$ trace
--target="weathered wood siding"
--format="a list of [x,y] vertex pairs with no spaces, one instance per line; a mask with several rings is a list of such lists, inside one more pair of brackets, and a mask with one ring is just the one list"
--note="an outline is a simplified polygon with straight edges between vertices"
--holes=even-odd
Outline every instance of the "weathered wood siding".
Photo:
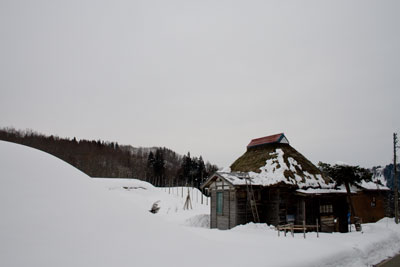
[[[236,218],[236,196],[235,189],[226,183],[221,180],[217,180],[210,186],[211,192],[211,197],[210,228],[217,228],[223,230],[230,229],[237,225]],[[217,213],[217,195],[218,191],[222,193],[222,214]]]
[[[313,195],[305,196],[302,198],[305,202],[305,209],[306,219],[305,217],[306,224],[315,225],[317,219],[320,226],[320,230],[324,232],[347,232],[348,230],[347,217],[348,207],[345,194],[323,194],[321,195]],[[333,208],[330,210],[325,210],[321,206],[330,206]]]
[[217,228],[217,218],[216,201],[216,190],[211,190],[211,197],[210,214],[210,228]]
[[237,224],[237,219],[236,221],[237,215],[237,211],[236,191],[233,189],[232,188],[229,192],[230,196],[229,197],[230,201],[230,205],[229,216],[230,216],[229,223],[229,229],[235,227]]
[[247,200],[247,193],[245,189],[240,187],[239,186],[236,190],[236,221],[237,225],[244,224],[248,222],[249,222],[249,218],[248,213],[251,212],[248,207]]
[[280,224],[279,223],[279,215],[280,193],[279,188],[268,188],[264,190],[264,192],[263,196],[265,197],[265,202],[264,200],[265,206],[265,222],[269,224],[276,225]]
[[370,223],[375,222],[385,217],[385,205],[386,197],[384,191],[362,191],[357,194],[352,196],[353,203],[355,211],[357,217],[361,218],[363,223]]
[[[236,211],[237,217],[237,225],[241,224],[245,224],[254,220],[250,205],[248,200],[247,191],[246,187],[236,187],[236,199],[237,213]],[[267,221],[265,219],[267,210],[266,211],[265,205],[264,188],[253,186],[254,195],[261,224],[262,223]]]
[[[332,194],[322,195],[301,195],[297,194],[295,188],[286,186],[281,186],[261,187],[253,186],[254,193],[260,220],[261,223],[267,223],[273,225],[285,224],[292,220],[296,224],[302,224],[304,219],[307,225],[315,225],[318,218],[320,224],[324,224],[322,231],[339,231],[343,232],[347,231],[347,204],[345,199],[345,195]],[[223,230],[232,228],[238,225],[254,221],[247,195],[247,190],[245,186],[233,186],[225,182],[221,179],[217,179],[210,186],[211,195],[210,216],[210,227]],[[217,214],[217,193],[222,192],[222,212]],[[332,208],[329,213],[326,212],[320,213],[321,205],[330,205]],[[381,199],[376,198],[377,210],[383,205]],[[335,225],[332,224],[332,217],[335,221]]]

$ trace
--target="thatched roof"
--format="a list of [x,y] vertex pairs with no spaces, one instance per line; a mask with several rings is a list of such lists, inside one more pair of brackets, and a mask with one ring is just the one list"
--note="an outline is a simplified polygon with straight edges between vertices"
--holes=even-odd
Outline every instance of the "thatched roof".
[[281,183],[293,185],[302,188],[332,188],[334,185],[331,180],[323,175],[321,171],[301,154],[288,144],[282,143],[274,143],[253,147],[249,147],[246,152],[233,163],[230,168],[232,173],[249,173],[249,175],[252,179],[252,183],[266,186]]
[[[275,135],[253,139],[247,147],[247,151],[230,166],[230,170],[220,171],[213,174],[201,187],[207,187],[214,181],[219,178],[234,186],[244,186],[249,177],[252,185],[267,186],[282,184],[290,185],[298,188],[298,192],[315,194],[330,193],[341,193],[345,192],[345,188],[338,188],[331,178],[327,177],[312,163],[296,150],[288,144],[286,137],[283,133]],[[367,182],[363,181],[351,190],[355,192],[361,190],[388,190],[383,174],[383,170],[375,170],[372,181]]]

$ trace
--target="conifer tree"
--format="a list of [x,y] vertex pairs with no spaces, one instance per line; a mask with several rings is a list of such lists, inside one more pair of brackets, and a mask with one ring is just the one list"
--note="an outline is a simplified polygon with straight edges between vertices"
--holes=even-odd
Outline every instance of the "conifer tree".
[[151,153],[149,153],[146,166],[147,166],[146,171],[146,181],[151,183],[154,184],[153,178],[154,176],[154,161],[155,163],[154,155],[152,151],[149,152]]
[[155,155],[154,160],[153,168],[155,177],[156,177],[156,185],[161,186],[165,185],[164,182],[165,164],[163,153],[162,149],[158,148]]
[[356,218],[356,213],[351,197],[351,191],[350,187],[359,183],[363,181],[371,181],[372,177],[372,173],[368,169],[362,168],[358,166],[342,165],[336,164],[332,167],[330,164],[319,162],[318,165],[325,174],[330,177],[335,181],[337,186],[344,185],[346,189],[347,195],[347,200],[350,207],[351,215]]

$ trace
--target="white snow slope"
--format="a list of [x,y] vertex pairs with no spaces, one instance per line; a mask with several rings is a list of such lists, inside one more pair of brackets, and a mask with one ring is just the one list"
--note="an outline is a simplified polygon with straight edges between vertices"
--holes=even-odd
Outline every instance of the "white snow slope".
[[[189,227],[184,225],[206,226],[208,208],[195,202],[196,194],[192,195],[193,211],[182,211],[183,201],[178,195],[171,194],[140,181],[129,181],[132,188],[128,190],[122,190],[121,185],[126,186],[126,181],[92,179],[66,163],[46,153],[23,146],[0,141],[0,266],[38,266],[42,267],[67,266],[200,266],[248,266],[249,262],[253,266],[368,266],[400,251],[400,227],[394,224],[391,219],[385,219],[375,224],[363,225],[364,233],[332,234],[321,234],[317,239],[315,233],[309,233],[305,240],[300,233],[293,237],[278,237],[276,231],[264,224],[251,224],[240,226],[228,231],[213,230],[200,227]],[[161,211],[155,215],[148,212],[153,202],[160,200]]]

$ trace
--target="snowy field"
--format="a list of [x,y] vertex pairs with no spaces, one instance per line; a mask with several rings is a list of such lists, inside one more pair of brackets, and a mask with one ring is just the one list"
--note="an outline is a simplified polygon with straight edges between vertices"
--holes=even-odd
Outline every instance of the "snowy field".
[[[204,198],[202,206],[200,192],[191,192],[193,210],[183,210],[185,198],[182,198],[182,188],[160,189],[142,181],[119,179],[93,179],[66,163],[46,153],[20,145],[0,141],[0,266],[38,266],[42,267],[67,266],[205,266],[364,266],[370,266],[400,251],[400,226],[394,224],[392,219],[384,219],[377,223],[363,225],[363,233],[332,234],[322,233],[318,239],[315,233],[308,233],[306,239],[300,234],[279,237],[274,229],[264,224],[250,224],[239,226],[227,231],[208,229],[208,218],[209,208]],[[159,201],[160,210],[156,215],[148,212],[155,201]],[[187,191],[186,187],[183,193],[186,197]]]

